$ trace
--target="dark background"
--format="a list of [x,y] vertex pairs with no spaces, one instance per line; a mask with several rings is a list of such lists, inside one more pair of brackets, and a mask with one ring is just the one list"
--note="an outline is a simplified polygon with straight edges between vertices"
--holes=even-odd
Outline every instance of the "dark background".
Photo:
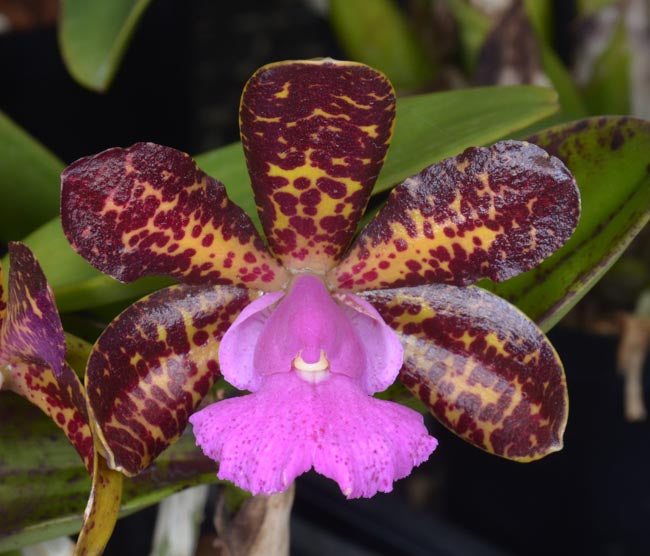
[[[299,479],[292,528],[292,553],[299,555],[337,554],[362,556],[375,554],[514,555],[580,554],[619,556],[650,554],[650,427],[647,422],[630,424],[623,419],[622,383],[615,370],[616,337],[596,337],[559,327],[550,335],[566,366],[571,404],[564,450],[537,463],[521,465],[481,453],[431,421],[431,429],[441,444],[428,463],[397,484],[395,493],[347,503],[334,484],[311,473]],[[105,96],[86,91],[74,82],[62,65],[53,26],[0,34],[0,108],[66,162],[111,147],[149,140],[196,154],[238,139],[237,114],[240,90],[254,70],[265,63],[290,58],[343,57],[325,19],[297,0],[232,2],[155,0],[145,14],[110,91]],[[147,554],[154,507],[120,522],[106,554]],[[571,2],[560,2],[559,17],[568,17]]]

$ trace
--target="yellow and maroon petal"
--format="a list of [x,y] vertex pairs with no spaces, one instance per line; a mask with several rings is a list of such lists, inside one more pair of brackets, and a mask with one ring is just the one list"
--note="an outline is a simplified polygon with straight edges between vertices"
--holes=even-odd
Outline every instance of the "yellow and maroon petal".
[[27,246],[13,241],[9,246],[10,263],[9,280],[9,301],[0,333],[0,357],[7,359],[17,358],[21,360],[49,367],[57,374],[63,363],[65,356],[65,337],[53,295],[40,266]]
[[144,298],[127,309],[111,323],[97,341],[89,359],[86,376],[86,387],[89,403],[110,467],[131,475],[137,474],[149,465],[155,457],[178,438],[185,428],[189,417],[219,375],[218,350],[222,336],[243,308],[260,294],[252,290],[231,287],[179,285],[164,289]]
[[113,148],[94,156],[79,159],[62,173],[62,223],[66,236],[74,248],[95,267],[121,281],[129,282],[146,275],[167,275],[189,284],[224,284],[271,290],[279,289],[287,280],[286,272],[269,253],[249,217],[236,205],[229,200],[224,185],[201,171],[188,155],[174,149],[150,143],[138,143],[127,149]]
[[378,71],[357,63],[323,59],[310,61],[292,61],[270,64],[257,71],[247,83],[242,96],[240,111],[241,135],[260,218],[272,250],[287,267],[322,272],[332,267],[350,241],[383,163],[392,134],[395,106],[394,90],[388,79]]
[[460,288],[448,285],[438,284],[420,287],[370,291],[359,294],[375,306],[387,323],[397,331],[404,345],[404,364],[399,379],[413,393],[422,400],[436,418],[452,431],[479,448],[506,458],[524,462],[538,459],[561,448],[568,412],[568,396],[563,368],[556,352],[544,334],[520,311],[505,301],[484,290],[474,287]]
[[4,379],[2,387],[22,396],[42,410],[65,434],[81,457],[89,472],[93,470],[93,441],[89,425],[83,388],[77,376],[70,366],[64,363],[56,376],[49,367],[16,359],[3,367],[0,362],[0,372]]
[[86,402],[82,386],[74,371],[65,362],[65,341],[64,334],[51,290],[39,265],[28,247],[19,243],[10,243],[9,302],[5,304],[4,317],[0,333],[0,385],[21,395],[41,409],[62,429],[82,458],[88,469],[92,471],[93,447],[86,408]]
[[405,181],[393,191],[384,208],[363,230],[342,262],[329,273],[329,282],[338,289],[354,291],[375,288],[414,286],[429,283],[447,283],[464,286],[483,278],[502,281],[532,268],[564,244],[576,227],[580,211],[579,191],[572,175],[563,163],[536,146],[525,142],[505,141],[488,148],[470,148],[460,155],[433,165]]

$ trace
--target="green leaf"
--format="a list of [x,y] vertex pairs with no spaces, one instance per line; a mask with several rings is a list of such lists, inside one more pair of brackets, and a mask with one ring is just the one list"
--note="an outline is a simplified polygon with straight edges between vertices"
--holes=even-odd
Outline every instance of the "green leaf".
[[0,199],[0,241],[17,240],[38,226],[57,215],[59,210],[60,174],[64,165],[56,157],[7,117],[0,112]]
[[425,167],[445,158],[458,154],[468,147],[492,143],[557,111],[557,95],[554,90],[531,86],[498,86],[475,88],[407,97],[398,100],[396,122],[393,141],[389,150],[387,159],[373,193],[387,190]]
[[630,86],[631,54],[624,22],[621,18],[616,26],[610,41],[605,49],[596,61],[593,69],[593,73],[584,91],[585,101],[591,113],[596,114],[626,114],[630,112]]
[[[386,163],[375,187],[375,193],[386,190],[428,165],[458,153],[469,146],[491,143],[552,113],[557,109],[556,94],[552,90],[528,86],[511,87],[489,87],[415,96],[398,100],[397,117],[394,138]],[[59,310],[63,312],[100,306],[122,300],[133,299],[170,284],[171,280],[163,278],[145,278],[130,284],[122,284],[94,269],[72,250],[64,236],[58,218],[47,223],[24,239],[39,261],[54,292]],[[202,169],[224,183],[232,200],[253,216],[255,223],[259,222],[240,143],[235,143],[198,156],[196,161]]]
[[529,20],[533,27],[538,39],[541,39],[545,45],[550,46],[553,42],[554,27],[553,26],[553,0],[524,0],[524,6]]
[[[481,145],[494,142],[557,111],[557,95],[553,90],[531,86],[501,87],[497,86],[411,96],[397,99],[397,114],[394,135],[386,161],[374,190],[375,194],[388,189],[427,166],[444,158],[457,154],[469,146]],[[259,223],[257,216],[242,149],[240,143],[234,143],[225,147],[196,156],[196,163],[206,172],[226,185],[229,197]]]
[[[59,311],[64,312],[100,306],[122,300],[137,298],[173,283],[169,278],[145,278],[129,284],[123,284],[99,272],[73,251],[63,233],[59,217],[56,217],[22,240],[31,248],[40,264],[53,290]],[[9,261],[7,257],[1,262],[5,268],[9,268]]]
[[[90,487],[90,479],[79,458],[65,437],[47,417],[23,399],[8,392],[1,392],[0,400],[0,506],[3,510],[3,518],[0,522],[0,551],[10,550],[59,536],[79,532]],[[196,447],[192,435],[186,435],[159,457],[153,466],[135,479],[125,479],[121,517],[157,502],[179,490],[202,483],[217,482],[215,463],[204,457]]]
[[64,61],[70,73],[81,85],[100,92],[105,91],[111,82],[123,56],[137,24],[151,0],[63,0],[59,30],[59,42]]
[[528,139],[562,159],[573,173],[581,190],[582,202],[582,215],[577,229],[564,247],[542,263],[539,267],[501,284],[481,283],[486,287],[515,304],[547,331],[558,322],[586,293],[618,258],[650,217],[650,122],[629,118],[605,117],[584,120],[551,128]]
[[431,82],[434,76],[433,62],[429,58],[401,12],[392,0],[330,0],[330,21],[347,57],[374,67],[385,73],[398,91],[403,90],[416,90]]
[[557,92],[561,110],[556,116],[563,122],[588,116],[588,114],[583,101],[571,75],[561,61],[550,47],[538,40],[540,47],[540,52],[542,69],[549,79]]

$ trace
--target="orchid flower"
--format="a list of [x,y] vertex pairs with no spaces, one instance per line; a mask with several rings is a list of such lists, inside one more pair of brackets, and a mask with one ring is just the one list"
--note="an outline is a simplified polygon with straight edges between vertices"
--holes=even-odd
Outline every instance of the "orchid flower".
[[89,472],[92,472],[94,449],[89,424],[83,387],[75,373],[65,360],[66,346],[65,336],[51,290],[39,265],[29,248],[23,244],[15,242],[9,244],[10,266],[7,297],[0,267],[0,389],[12,391],[24,397],[43,411],[62,429],[83,460]]
[[[438,442],[427,433],[420,414],[395,403],[371,397],[399,378],[447,427],[480,448],[511,459],[529,462],[560,448],[567,415],[566,383],[561,363],[547,338],[523,313],[487,291],[469,285],[484,277],[501,281],[533,267],[567,241],[578,221],[580,202],[575,180],[563,164],[532,144],[509,141],[488,148],[475,148],[429,167],[398,185],[380,212],[348,248],[384,160],[392,133],[396,98],[387,77],[362,64],[326,60],[274,63],[258,70],[244,88],[240,110],[241,137],[261,223],[268,242],[268,249],[248,216],[227,197],[224,185],[203,173],[185,153],[145,142],[78,160],[64,171],[62,182],[62,224],[72,246],[94,266],[123,282],[154,274],[171,276],[182,282],[137,301],[110,324],[94,346],[87,368],[88,402],[111,467],[132,475],[142,470],[192,422],[197,442],[206,454],[219,462],[219,475],[252,492],[268,494],[286,489],[297,476],[311,468],[335,480],[347,497],[369,496],[387,490],[429,456]],[[220,373],[234,386],[252,393],[218,402],[192,415]]]

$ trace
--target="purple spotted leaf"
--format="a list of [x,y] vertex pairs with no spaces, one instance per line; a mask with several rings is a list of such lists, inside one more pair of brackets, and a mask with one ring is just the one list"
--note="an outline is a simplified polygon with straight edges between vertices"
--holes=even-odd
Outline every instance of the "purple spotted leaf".
[[29,248],[20,243],[10,243],[9,250],[11,263],[9,275],[9,292],[8,301],[0,295],[0,305],[4,306],[0,332],[0,386],[24,397],[43,411],[60,427],[81,456],[90,472],[92,468],[93,446],[89,425],[83,388],[76,374],[65,361],[65,337],[53,296],[42,271]]
[[378,71],[361,64],[324,59],[309,61],[293,61],[270,64],[260,69],[251,77],[243,92],[240,113],[241,136],[260,218],[271,248],[287,267],[323,271],[332,267],[350,241],[367,202],[384,160],[392,133],[395,104],[394,91],[388,79]]
[[515,307],[486,291],[475,287],[460,288],[445,283],[419,287],[368,291],[359,294],[376,308],[388,324],[400,335],[404,348],[404,364],[398,379],[422,401],[440,422],[467,441],[484,450],[506,458],[524,462],[538,459],[561,448],[568,412],[568,397],[563,367],[553,347],[537,326]]
[[281,287],[288,278],[287,273],[269,253],[249,217],[227,197],[224,185],[203,173],[188,155],[174,149],[149,143],[139,143],[128,149],[113,148],[91,157],[82,158],[68,167],[62,174],[62,223],[64,231],[73,248],[98,269],[126,283],[147,275],[167,275],[189,284],[223,284],[271,290]]
[[256,291],[224,286],[198,286],[180,285],[163,289],[144,298],[128,308],[110,324],[97,341],[89,359],[86,376],[86,389],[92,414],[98,425],[98,435],[105,450],[109,466],[131,476],[145,469],[161,452],[178,438],[186,427],[189,417],[219,375],[217,356],[220,339],[241,310],[260,294]]
[[561,161],[534,145],[525,142],[505,141],[488,148],[470,148],[460,155],[433,165],[405,181],[394,190],[382,210],[363,230],[342,262],[329,273],[329,281],[334,287],[345,290],[354,290],[418,285],[428,283],[446,283],[464,286],[486,277],[496,281],[505,280],[533,267],[564,244],[576,227],[580,211],[580,197],[575,180]]

